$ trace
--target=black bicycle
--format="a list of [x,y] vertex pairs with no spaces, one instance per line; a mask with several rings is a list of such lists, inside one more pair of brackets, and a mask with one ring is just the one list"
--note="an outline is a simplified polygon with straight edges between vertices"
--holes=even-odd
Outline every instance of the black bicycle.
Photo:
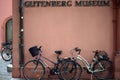
[[1,52],[1,56],[4,61],[10,61],[12,58],[12,43],[10,42],[4,42],[6,43],[2,43],[2,47],[3,47]]
[[[60,80],[64,80],[63,79],[60,75],[60,72],[62,74],[60,71],[61,66],[62,68],[63,63],[65,63],[65,62],[70,60],[71,62],[71,59],[69,58],[63,59],[65,58],[60,58],[59,56],[61,55],[62,51],[60,50],[54,52],[57,54],[57,60],[58,61],[54,62],[47,58],[42,55],[42,51],[40,46],[39,48],[36,46],[33,47],[32,46],[29,50],[29,51],[34,58],[35,56],[35,59],[33,60],[31,60],[24,64],[23,69],[23,75],[26,80],[39,80],[43,79],[43,78],[45,74],[45,69],[48,68],[50,76],[51,75],[57,75]],[[48,63],[47,65],[47,62],[45,61],[47,61],[53,64],[53,65],[52,69]]]
[[77,60],[72,59],[74,60],[69,60],[64,63],[63,64],[60,70],[60,76],[62,79],[63,80],[80,80],[80,78],[82,73],[82,69],[81,65],[80,65],[75,61]]

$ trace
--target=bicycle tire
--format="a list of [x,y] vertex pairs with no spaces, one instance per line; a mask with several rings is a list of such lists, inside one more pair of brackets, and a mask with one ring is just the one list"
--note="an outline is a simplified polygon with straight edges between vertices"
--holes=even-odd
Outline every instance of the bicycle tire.
[[11,49],[7,48],[4,48],[1,53],[1,56],[4,61],[10,61],[12,58],[12,53]]
[[45,69],[42,63],[38,60],[31,60],[26,63],[25,64],[23,67],[23,75],[26,80],[41,80],[43,77],[45,73]]
[[93,72],[95,69],[99,69],[100,65],[99,67],[99,63],[101,63],[105,70],[106,71],[97,72],[93,73],[95,77],[99,80],[106,80],[111,79],[113,75],[112,76],[113,71],[111,70],[113,70],[112,63],[111,61],[105,60],[100,60],[100,61],[95,63],[93,66]]
[[77,62],[73,61],[66,61],[62,66],[60,70],[60,76],[62,79],[63,80],[80,80],[80,77],[82,73],[82,69],[81,64],[80,66]]

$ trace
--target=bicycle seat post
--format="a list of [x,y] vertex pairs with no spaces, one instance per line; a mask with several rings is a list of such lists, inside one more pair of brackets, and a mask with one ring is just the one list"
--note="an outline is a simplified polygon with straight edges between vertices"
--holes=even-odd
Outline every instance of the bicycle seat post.
[[58,57],[61,55],[62,51],[61,50],[58,50],[54,52],[57,54],[57,60],[61,59]]

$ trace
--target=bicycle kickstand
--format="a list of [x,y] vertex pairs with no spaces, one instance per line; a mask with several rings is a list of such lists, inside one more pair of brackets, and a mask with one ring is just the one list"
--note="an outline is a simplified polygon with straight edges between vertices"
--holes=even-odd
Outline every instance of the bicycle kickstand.
[[93,80],[93,72],[91,75],[91,79],[89,80]]
[[50,80],[50,75],[48,75],[48,79],[46,80]]

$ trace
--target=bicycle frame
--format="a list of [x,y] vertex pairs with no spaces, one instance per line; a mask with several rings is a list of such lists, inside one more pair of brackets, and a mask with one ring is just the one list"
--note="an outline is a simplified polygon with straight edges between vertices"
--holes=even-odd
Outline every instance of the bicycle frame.
[[[44,61],[47,60],[47,61],[55,65],[58,63],[56,61],[56,63],[49,59],[45,57],[40,54],[37,56],[37,60],[38,60],[45,66],[50,70],[50,68],[51,70],[50,65],[48,65],[46,61]],[[41,60],[43,59],[41,58],[45,59],[45,60]]]
[[90,73],[101,72],[99,71],[104,71],[104,69],[102,65],[100,64],[102,63],[99,63],[100,69],[97,69],[93,71],[92,68],[93,70],[93,64],[98,60],[95,58],[93,58],[93,60],[91,64],[88,63],[85,59],[86,58],[83,58],[79,53],[76,58],[76,59],[81,61]]
[[[49,65],[48,65],[46,61],[45,61],[40,58],[39,57],[39,61],[45,66],[50,69],[51,69]],[[55,65],[56,63],[49,59],[43,56],[40,56],[49,62]]]

